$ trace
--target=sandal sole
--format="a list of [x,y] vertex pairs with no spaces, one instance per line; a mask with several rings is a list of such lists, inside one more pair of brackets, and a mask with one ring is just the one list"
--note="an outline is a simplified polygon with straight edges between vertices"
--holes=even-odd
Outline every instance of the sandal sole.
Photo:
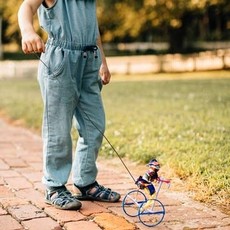
[[82,204],[80,204],[77,206],[71,208],[65,207],[65,208],[58,206],[54,204],[48,200],[45,200],[45,203],[50,205],[58,209],[63,210],[79,210],[82,206]]
[[79,200],[92,201],[106,202],[111,203],[119,202],[118,201],[120,200],[120,196],[113,200],[107,200],[99,198],[92,197],[88,196],[77,196],[75,197]]

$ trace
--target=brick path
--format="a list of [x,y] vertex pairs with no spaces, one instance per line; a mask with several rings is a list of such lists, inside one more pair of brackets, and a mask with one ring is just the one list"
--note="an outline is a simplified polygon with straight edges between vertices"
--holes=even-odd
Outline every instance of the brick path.
[[[135,230],[139,229],[143,230],[151,228],[145,227],[139,223],[137,218],[131,218],[126,216],[123,212],[121,206],[121,202],[114,204],[84,201],[81,211],[66,211],[58,210],[44,203],[43,198],[43,187],[41,183],[42,171],[42,158],[41,149],[42,143],[40,137],[23,128],[12,126],[0,120],[0,229],[7,230],[20,230],[24,229],[39,230],[58,230],[62,229],[69,230],[98,230],[102,229],[107,230]],[[170,229],[174,230],[187,229],[219,229],[224,230],[230,229],[230,216],[226,215],[215,209],[193,201],[187,197],[185,193],[181,193],[175,190],[172,182],[171,190],[163,189],[159,199],[165,204],[166,214],[164,221],[154,229]],[[99,171],[98,181],[102,184],[118,191],[124,196],[127,191],[135,187],[132,181],[124,168],[117,159],[105,160],[99,159],[98,163]],[[138,172],[138,168],[132,163],[126,162],[131,169],[134,170],[135,177],[142,173]],[[71,180],[68,185],[71,190]]]

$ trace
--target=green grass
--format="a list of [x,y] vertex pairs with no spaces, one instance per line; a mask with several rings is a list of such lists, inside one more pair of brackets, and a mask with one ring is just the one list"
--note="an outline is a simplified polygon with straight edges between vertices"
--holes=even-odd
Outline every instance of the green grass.
[[[200,79],[166,80],[148,81],[115,81],[103,89],[103,97],[107,119],[106,135],[122,157],[127,157],[141,163],[146,163],[153,157],[157,157],[163,165],[169,165],[180,178],[187,181],[190,191],[194,191],[195,198],[201,201],[218,203],[226,206],[230,205],[230,115],[230,78],[220,78],[217,73],[210,73],[210,79]],[[42,109],[41,98],[37,82],[33,79],[13,79],[0,81],[0,108],[13,119],[23,119],[26,126],[38,130],[40,126]],[[102,148],[104,156],[115,156],[108,143],[104,142]],[[190,77],[195,76],[190,73]]]
[[27,127],[36,131],[40,131],[42,116],[42,111],[43,107],[39,88],[38,84],[35,78],[29,79],[18,79],[8,79],[0,80],[0,111],[9,118],[13,121],[17,121]]

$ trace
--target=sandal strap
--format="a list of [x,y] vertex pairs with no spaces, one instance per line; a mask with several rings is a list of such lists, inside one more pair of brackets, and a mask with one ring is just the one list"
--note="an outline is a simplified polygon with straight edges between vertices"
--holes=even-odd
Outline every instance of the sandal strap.
[[120,199],[120,194],[111,190],[111,189],[98,184],[96,180],[94,183],[85,187],[79,187],[75,185],[80,191],[82,195],[78,196],[79,199],[82,198],[93,200],[104,201],[112,202],[117,201]]
[[[116,193],[114,192],[109,188],[105,188],[104,186],[98,185],[96,188],[96,186],[88,191],[87,190],[87,195],[94,196],[92,197],[99,198],[105,200],[111,200],[111,198],[113,198]],[[92,193],[90,193],[92,189],[97,189]]]
[[64,190],[62,189],[58,190],[55,191],[51,192],[50,191],[49,197],[50,195],[50,202],[55,205],[62,207],[66,205],[75,201],[76,201],[76,198],[73,196],[72,195],[67,189]]
[[82,194],[82,195],[86,195],[87,192],[91,189],[97,186],[99,186],[99,185],[96,180],[95,182],[91,184],[84,187],[80,187],[76,185],[75,186],[79,189]]

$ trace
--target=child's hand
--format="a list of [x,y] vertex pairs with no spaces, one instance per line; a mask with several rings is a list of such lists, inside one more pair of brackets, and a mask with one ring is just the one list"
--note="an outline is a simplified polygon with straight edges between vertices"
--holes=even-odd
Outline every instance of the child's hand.
[[43,41],[39,35],[34,32],[32,32],[30,33],[24,34],[22,37],[22,48],[23,52],[27,54],[32,53],[38,53],[45,52],[45,45]]
[[106,64],[102,62],[100,69],[100,74],[102,81],[103,85],[105,85],[109,83],[110,81],[111,75],[109,70],[107,64]]

